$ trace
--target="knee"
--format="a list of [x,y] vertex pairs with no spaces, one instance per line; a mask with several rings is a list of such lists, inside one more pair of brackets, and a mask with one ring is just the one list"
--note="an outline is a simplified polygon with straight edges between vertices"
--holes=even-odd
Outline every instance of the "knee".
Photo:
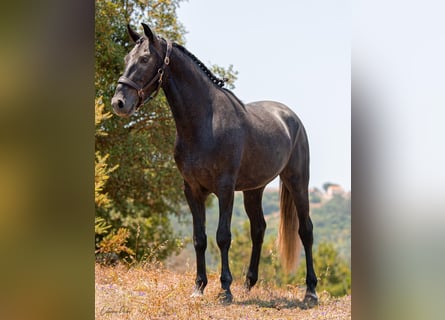
[[230,230],[218,230],[217,233],[217,243],[219,248],[226,248],[230,247],[231,241],[231,234]]

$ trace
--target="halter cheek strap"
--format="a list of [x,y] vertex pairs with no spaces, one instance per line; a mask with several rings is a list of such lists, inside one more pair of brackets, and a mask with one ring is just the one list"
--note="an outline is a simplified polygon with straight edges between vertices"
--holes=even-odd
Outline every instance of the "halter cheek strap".
[[[172,43],[168,40],[166,40],[167,45],[166,54],[164,58],[162,66],[158,70],[156,74],[153,79],[148,82],[147,84],[142,87],[140,87],[137,83],[130,79],[124,76],[121,76],[118,81],[118,83],[127,85],[135,89],[137,92],[139,99],[136,109],[137,110],[145,103],[156,97],[159,92],[162,85],[163,76],[166,68],[170,62],[170,55],[172,48]],[[156,90],[147,98],[145,98],[145,92],[144,92],[147,88],[152,86],[157,80],[158,84]]]

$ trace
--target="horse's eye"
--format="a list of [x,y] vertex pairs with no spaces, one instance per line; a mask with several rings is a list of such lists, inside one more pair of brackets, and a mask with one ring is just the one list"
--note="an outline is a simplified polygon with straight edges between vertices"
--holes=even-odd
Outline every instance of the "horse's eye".
[[144,56],[145,57],[141,57],[140,61],[145,64],[148,63],[149,60],[148,57]]

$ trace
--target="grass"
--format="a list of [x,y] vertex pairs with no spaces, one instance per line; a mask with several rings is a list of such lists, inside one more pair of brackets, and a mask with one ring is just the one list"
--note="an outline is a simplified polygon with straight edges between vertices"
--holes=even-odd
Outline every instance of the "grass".
[[208,275],[208,284],[203,297],[195,298],[190,298],[194,282],[194,274],[191,270],[181,273],[176,273],[156,264],[142,264],[131,267],[120,265],[113,267],[107,267],[96,264],[95,269],[95,319],[209,319],[351,319],[351,296],[347,296],[337,299],[332,298],[325,294],[320,294],[320,305],[309,309],[301,302],[304,296],[304,288],[290,287],[286,289],[265,286],[260,282],[249,292],[245,291],[240,281],[234,281],[232,285],[233,303],[229,305],[222,305],[217,299],[220,286],[219,275],[214,273]]

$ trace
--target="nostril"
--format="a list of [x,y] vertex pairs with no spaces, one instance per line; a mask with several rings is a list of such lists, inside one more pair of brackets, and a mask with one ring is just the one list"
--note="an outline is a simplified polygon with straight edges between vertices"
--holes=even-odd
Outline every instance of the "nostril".
[[118,100],[118,106],[120,109],[124,108],[124,104],[122,100]]

